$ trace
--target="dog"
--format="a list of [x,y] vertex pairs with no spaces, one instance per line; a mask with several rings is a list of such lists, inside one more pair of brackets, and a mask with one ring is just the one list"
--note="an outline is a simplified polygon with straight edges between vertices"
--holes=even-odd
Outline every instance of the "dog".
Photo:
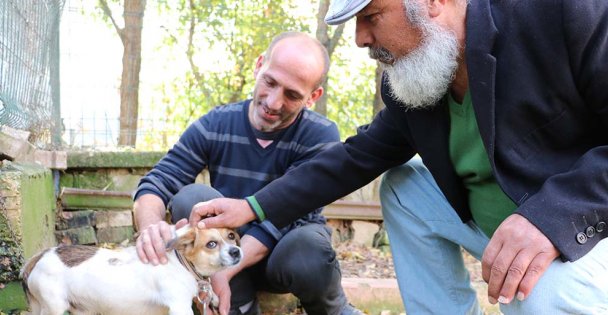
[[210,282],[205,283],[206,288],[201,290],[200,283],[216,272],[239,263],[242,257],[238,233],[228,229],[200,229],[186,226],[175,231],[175,238],[167,244],[168,263],[155,266],[141,262],[134,246],[118,249],[107,249],[81,245],[69,245],[50,248],[35,255],[27,262],[21,272],[24,288],[33,314],[63,315],[66,310],[74,314],[171,314],[193,314],[192,307],[193,298],[198,297],[201,291],[210,291],[212,297],[211,304],[217,309],[218,299],[210,288]]

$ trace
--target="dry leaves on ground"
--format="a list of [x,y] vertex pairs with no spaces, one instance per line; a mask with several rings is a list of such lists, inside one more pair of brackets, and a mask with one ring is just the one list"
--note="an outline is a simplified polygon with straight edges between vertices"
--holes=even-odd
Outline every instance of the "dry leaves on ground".
[[342,272],[342,277],[369,278],[384,279],[395,278],[392,256],[390,251],[384,252],[378,249],[351,242],[345,242],[337,245],[335,248]]

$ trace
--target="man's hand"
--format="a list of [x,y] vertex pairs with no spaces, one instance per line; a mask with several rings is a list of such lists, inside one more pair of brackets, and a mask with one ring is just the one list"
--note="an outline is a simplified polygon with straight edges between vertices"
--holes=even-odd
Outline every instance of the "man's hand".
[[[168,262],[166,255],[166,243],[174,238],[174,234],[171,225],[170,225],[164,221],[159,221],[158,223],[149,225],[144,229],[139,232],[140,234],[136,241],[136,248],[138,256],[142,262],[147,263],[151,262],[153,265],[164,264]],[[175,228],[177,229],[187,224],[187,219],[182,219],[176,223]]]
[[533,288],[554,259],[559,256],[559,252],[545,235],[524,217],[518,214],[513,214],[503,221],[494,234],[484,252],[482,259],[482,277],[488,284],[488,298],[491,304],[498,302],[506,304],[510,303],[515,296],[519,301],[525,299],[531,292]]
[[241,262],[237,265],[220,271],[215,273],[211,276],[211,281],[212,287],[219,299],[219,309],[221,315],[227,315],[230,309],[231,289],[230,291],[229,281],[240,272],[245,269],[252,266],[260,261],[270,253],[268,248],[258,240],[250,235],[244,235],[241,239],[241,248],[243,252],[243,256]]
[[219,301],[219,309],[220,315],[228,315],[230,308],[231,290],[229,284],[231,277],[231,273],[226,270],[222,270],[213,274],[211,277],[211,285],[215,293],[218,297]]
[[247,223],[256,219],[255,215],[246,200],[240,199],[219,198],[208,201],[197,203],[193,208],[190,216],[189,221],[192,226],[197,226],[200,228],[237,228]]

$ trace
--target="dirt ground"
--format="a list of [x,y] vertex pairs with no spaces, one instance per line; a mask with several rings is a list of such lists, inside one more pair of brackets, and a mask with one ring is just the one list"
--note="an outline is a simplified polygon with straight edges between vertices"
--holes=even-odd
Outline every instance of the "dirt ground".
[[343,277],[368,278],[380,279],[383,278],[395,278],[394,268],[390,252],[383,252],[378,249],[372,248],[362,245],[350,242],[344,242],[334,247],[341,267]]
[[[382,251],[362,245],[349,242],[345,242],[335,246],[343,277],[366,278],[384,279],[391,278],[395,278],[394,268],[391,253]],[[465,265],[469,271],[471,279],[472,285],[477,292],[479,302],[486,315],[497,315],[502,314],[499,310],[498,306],[489,304],[487,297],[487,285],[483,280],[481,273],[481,263],[465,251],[463,251]]]

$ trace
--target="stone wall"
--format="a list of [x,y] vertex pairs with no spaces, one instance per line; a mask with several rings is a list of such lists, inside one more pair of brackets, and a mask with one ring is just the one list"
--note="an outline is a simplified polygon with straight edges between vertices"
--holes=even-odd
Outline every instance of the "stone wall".
[[132,240],[134,232],[133,224],[131,194],[136,188],[139,181],[163,156],[165,152],[68,152],[67,163],[67,169],[61,172],[60,183],[62,191],[59,199],[62,205],[56,228],[56,237],[61,243],[76,244],[89,244],[100,245],[110,243],[125,243]]
[[[140,178],[144,175],[164,156],[165,152],[68,152],[67,169],[61,173],[61,186],[65,188],[70,187],[81,189],[104,191],[123,192],[121,206],[107,206],[108,203],[117,204],[107,195],[101,196],[97,199],[91,196],[87,196],[87,192],[75,192],[72,198],[81,198],[77,201],[68,198],[64,193],[61,197],[63,208],[57,227],[57,235],[59,240],[68,243],[90,244],[113,243],[123,242],[133,235],[133,226],[126,223],[133,218],[128,215],[131,207],[130,196],[136,188]],[[337,219],[329,222],[334,230],[334,242],[353,240],[360,243],[371,245],[374,233],[378,231],[378,222],[368,222]],[[370,203],[375,203],[379,202],[378,192],[379,178],[368,185],[341,199],[343,200]],[[198,182],[209,183],[208,175],[205,170],[198,178]],[[99,225],[99,216],[113,218],[104,225]],[[354,230],[359,231],[355,235]]]
[[61,187],[69,187],[107,191],[112,191],[131,192],[136,188],[140,178],[144,175],[164,156],[165,152],[94,152],[68,152],[67,159],[67,169],[62,171],[60,183]]
[[72,209],[68,210],[64,209],[58,219],[56,227],[55,236],[60,243],[67,244],[101,245],[106,244],[127,244],[132,240],[134,233],[132,213],[130,209]]
[[41,166],[33,164],[21,164],[4,161],[0,167],[0,310],[24,309],[26,305],[19,280],[18,274],[25,260],[44,248],[56,245],[54,234],[56,206],[51,171]]

